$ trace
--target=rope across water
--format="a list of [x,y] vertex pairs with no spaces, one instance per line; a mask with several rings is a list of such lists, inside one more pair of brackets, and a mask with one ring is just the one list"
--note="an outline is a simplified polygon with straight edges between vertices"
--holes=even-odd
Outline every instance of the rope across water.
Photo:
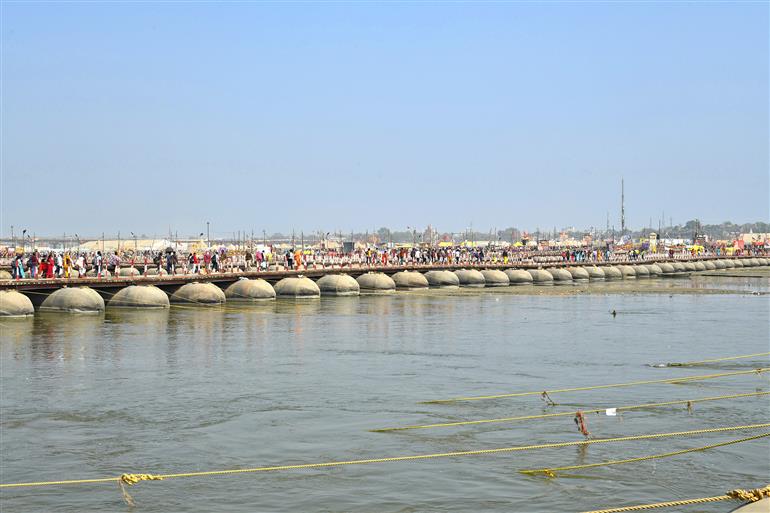
[[768,437],[770,433],[764,433],[759,435],[698,447],[676,451],[666,453],[619,460],[614,460],[596,463],[548,468],[519,470],[520,473],[532,475],[539,474],[544,474],[550,477],[556,477],[556,472],[591,468],[639,462],[676,456],[689,453],[703,451]]
[[[386,432],[410,430],[438,428],[481,424],[511,422],[516,421],[540,419],[575,415],[575,411],[566,411],[563,412],[510,417],[441,423],[383,428],[369,430],[372,432]],[[726,395],[685,400],[678,400],[655,403],[615,407],[616,412],[648,408],[654,408],[679,404],[685,404],[689,405],[702,402],[722,400],[756,396],[770,395],[770,392],[764,391],[756,392]],[[608,408],[596,408],[592,409],[582,409],[582,413],[600,413],[605,412]]]
[[732,499],[747,502],[755,502],[765,498],[770,497],[770,484],[765,487],[751,490],[736,489],[719,496],[706,497],[638,505],[605,509],[587,511],[582,513],[619,513],[635,511],[700,504],[723,501]]
[[[754,374],[760,374],[769,370],[769,367],[764,367],[751,370],[720,373],[703,375],[689,376],[650,380],[646,380],[622,383],[555,389],[545,390],[548,394],[591,390],[654,384],[671,383],[669,384],[712,379],[731,376]],[[536,395],[541,395],[544,391],[536,391],[518,392],[483,396],[461,397],[424,401],[418,404],[435,404],[485,400]]]
[[703,360],[699,361],[685,362],[680,362],[668,363],[662,366],[667,367],[683,367],[700,365],[704,364],[715,363],[740,359],[750,358],[762,356],[766,356],[770,355],[770,352],[765,352],[759,353],[752,354],[727,357],[716,358]]
[[248,468],[161,474],[133,474],[127,473],[120,476],[89,479],[79,479],[8,483],[0,484],[0,489],[30,487],[58,486],[115,482],[132,485],[142,481],[194,477],[203,477],[289,470],[311,469],[344,466],[423,460],[467,456],[496,454],[523,451],[621,442],[720,433],[734,431],[762,429],[770,427],[770,422],[768,423],[713,428],[685,431],[634,435],[621,437],[549,443],[519,446],[413,455],[299,464],[267,466]]

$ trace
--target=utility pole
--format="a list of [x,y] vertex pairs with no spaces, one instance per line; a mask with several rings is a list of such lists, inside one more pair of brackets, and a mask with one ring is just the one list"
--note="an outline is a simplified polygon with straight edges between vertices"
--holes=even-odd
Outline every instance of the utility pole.
[[625,218],[624,197],[624,180],[625,179],[621,178],[621,235],[622,237],[625,233]]
[[207,229],[207,247],[210,247],[210,222],[208,221],[206,221]]

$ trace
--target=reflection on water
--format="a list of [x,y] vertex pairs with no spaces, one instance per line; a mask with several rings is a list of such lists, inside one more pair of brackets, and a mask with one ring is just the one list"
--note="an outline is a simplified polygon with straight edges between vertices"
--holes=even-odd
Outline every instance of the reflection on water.
[[112,308],[106,310],[104,317],[105,321],[117,325],[121,325],[147,329],[164,329],[169,317],[169,309],[159,309],[149,308],[145,309],[139,308]]
[[[697,368],[652,368],[649,363],[693,360],[766,351],[769,297],[746,293],[769,288],[767,279],[701,279],[641,280],[560,287],[522,287],[398,292],[390,295],[233,303],[218,307],[173,306],[163,310],[110,309],[103,315],[38,314],[32,319],[2,321],[0,353],[0,446],[2,482],[118,475],[123,472],[174,472],[449,451],[579,439],[571,418],[383,434],[368,431],[383,426],[479,419],[710,396],[768,389],[768,377],[753,375],[676,385],[660,385],[554,395],[560,406],[548,407],[537,397],[438,405],[417,404],[427,399],[611,383],[769,366],[767,358],[731,361]],[[424,462],[147,483],[131,489],[142,511],[573,511],[613,505],[612,496],[639,503],[733,488],[764,485],[769,472],[766,441],[758,441],[656,462],[581,471],[582,479],[542,479],[518,475],[516,469],[586,463],[675,450],[749,435],[729,434],[704,440],[683,439]],[[767,421],[767,397],[697,404],[691,415],[684,407],[627,412],[618,417],[588,416],[589,430],[600,437],[682,430]],[[0,500],[3,511],[126,511],[114,486],[71,487],[48,490],[2,490]],[[721,287],[743,294],[712,294]],[[718,504],[699,511],[723,511]]]
[[0,320],[0,333],[2,333],[3,338],[2,343],[10,345],[14,345],[18,342],[28,342],[29,338],[29,334],[33,328],[34,324],[34,319],[31,317],[19,317],[17,318],[8,318]]

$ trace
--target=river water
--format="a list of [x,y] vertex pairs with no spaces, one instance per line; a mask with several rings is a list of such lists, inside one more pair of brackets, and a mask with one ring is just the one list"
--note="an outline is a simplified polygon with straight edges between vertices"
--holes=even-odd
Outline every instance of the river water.
[[[636,381],[769,367],[767,356],[682,368],[656,368],[649,365],[768,351],[769,301],[767,279],[703,278],[689,280],[650,280],[650,284],[592,284],[581,288],[535,287],[480,290],[400,292],[393,295],[276,302],[213,308],[172,307],[170,311],[109,311],[100,316],[40,314],[29,320],[2,321],[1,369],[0,479],[3,483],[116,476],[124,472],[173,473],[384,457],[580,440],[572,417],[384,433],[368,431],[382,427],[502,417],[705,397],[768,390],[768,375],[748,375],[679,384],[661,384],[551,395],[559,405],[547,407],[537,395],[451,404],[417,404],[423,400]],[[520,452],[329,468],[144,482],[130,488],[137,508],[128,508],[116,483],[0,490],[0,510],[11,512],[64,511],[218,512],[233,511],[383,512],[451,511],[562,512],[720,494],[731,488],[761,486],[770,482],[770,438],[665,459],[569,472],[558,478],[520,475],[519,469],[581,464],[667,452],[750,436],[762,430]],[[684,405],[625,412],[618,416],[587,414],[588,428],[596,438],[770,422],[768,396],[698,403],[690,414]],[[700,507],[697,511],[728,511],[732,505],[721,503]]]

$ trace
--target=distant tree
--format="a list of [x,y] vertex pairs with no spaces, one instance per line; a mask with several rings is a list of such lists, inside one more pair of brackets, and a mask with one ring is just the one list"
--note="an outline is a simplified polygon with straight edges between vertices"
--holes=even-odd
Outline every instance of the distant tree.
[[388,242],[390,237],[391,237],[391,232],[388,228],[384,227],[382,227],[377,230],[376,234],[379,240],[383,242]]

